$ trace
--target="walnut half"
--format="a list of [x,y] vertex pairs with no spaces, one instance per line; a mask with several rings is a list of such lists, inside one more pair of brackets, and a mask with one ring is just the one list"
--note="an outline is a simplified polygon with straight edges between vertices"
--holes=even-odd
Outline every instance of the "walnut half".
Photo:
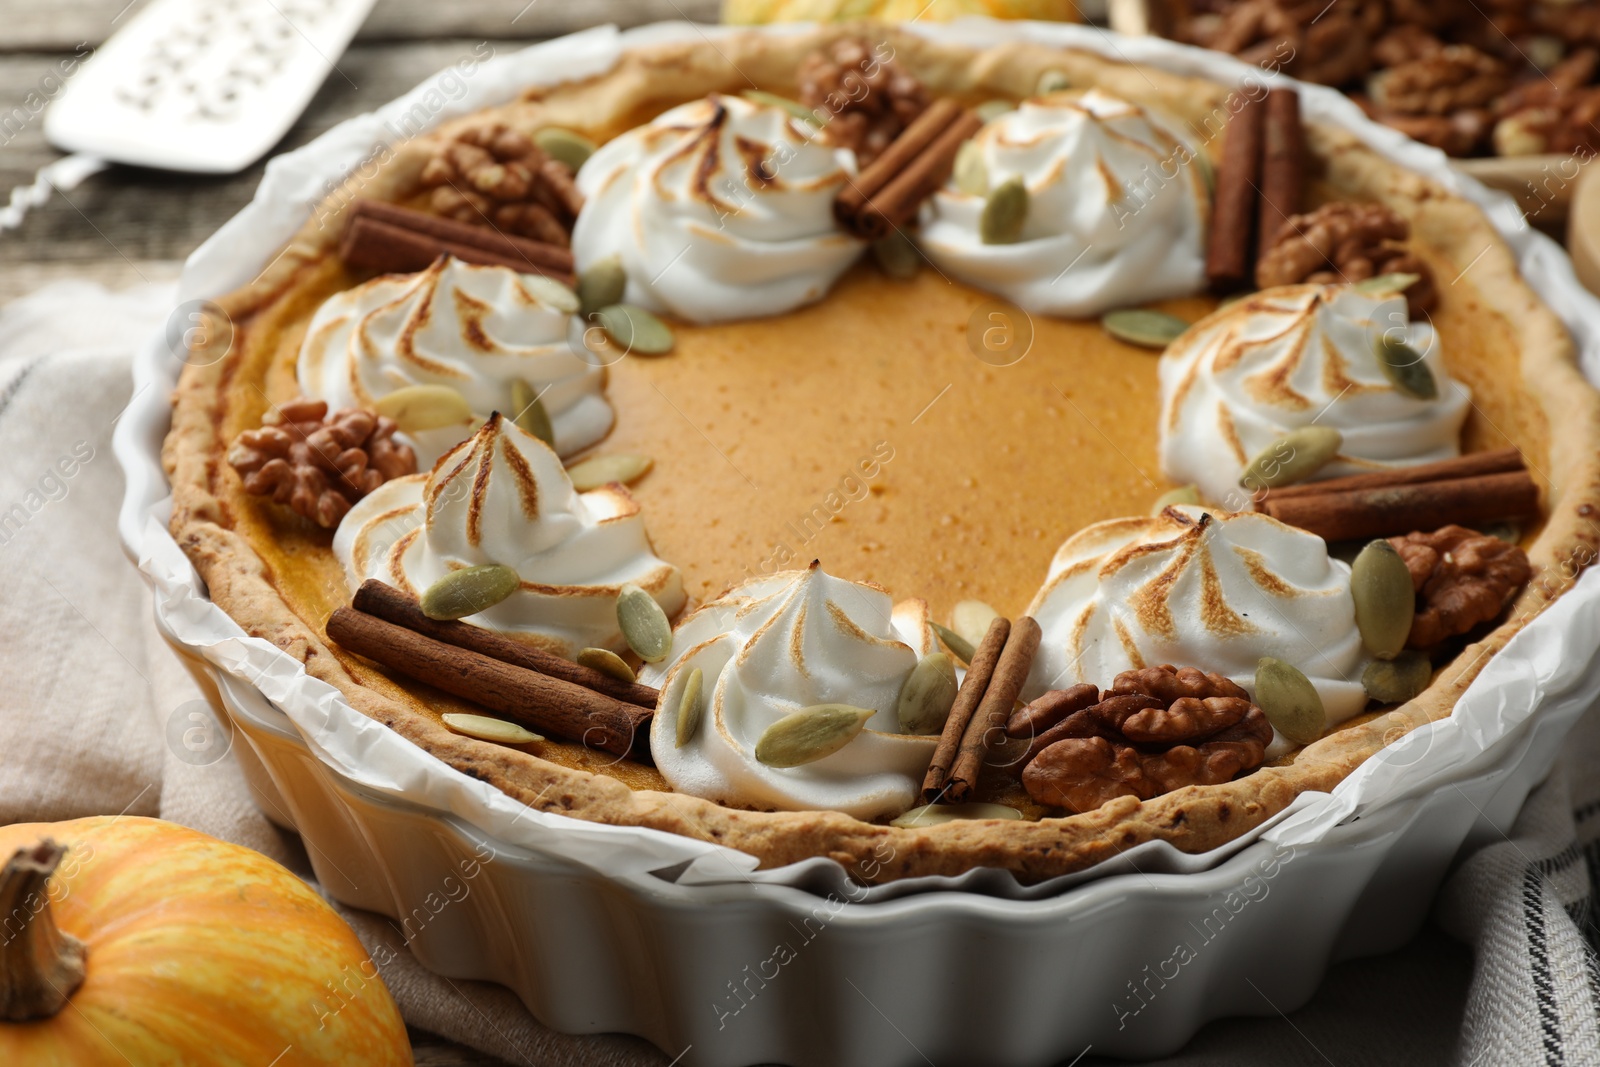
[[1429,533],[1417,532],[1389,539],[1410,572],[1419,603],[1407,643],[1410,648],[1428,650],[1497,616],[1531,578],[1531,566],[1524,551],[1518,546],[1455,524]]
[[529,136],[502,123],[465,129],[440,147],[422,169],[419,180],[423,186],[432,189],[430,207],[439,214],[470,224],[498,227],[504,231],[562,247],[570,245],[570,230],[583,203],[570,168],[538,147]]
[[1354,283],[1384,274],[1407,273],[1420,277],[1406,292],[1410,314],[1414,317],[1436,305],[1437,288],[1427,264],[1408,247],[1409,223],[1386,206],[1338,201],[1325,204],[1310,213],[1289,217],[1279,229],[1272,246],[1256,265],[1256,283],[1262,288],[1303,283]]
[[[1123,672],[1098,702],[1075,711],[1034,739],[1022,776],[1025,788],[1036,802],[1077,812],[1090,811],[1119,796],[1135,796],[1142,800],[1188,785],[1218,784],[1261,765],[1273,730],[1243,689],[1228,679],[1193,668],[1164,665]],[[1052,701],[1049,693],[1034,704]]]
[[929,97],[923,84],[888,55],[880,55],[869,39],[846,37],[807,55],[799,67],[800,100],[805,106],[825,117],[821,137],[831,144],[852,149],[861,168],[873,162],[926,107]]
[[414,450],[393,438],[397,425],[391,420],[360,409],[342,409],[329,415],[326,402],[302,396],[268,412],[260,429],[241,432],[227,453],[228,461],[241,476],[247,493],[266,495],[325,528],[335,527],[355,502],[388,480],[417,471]]

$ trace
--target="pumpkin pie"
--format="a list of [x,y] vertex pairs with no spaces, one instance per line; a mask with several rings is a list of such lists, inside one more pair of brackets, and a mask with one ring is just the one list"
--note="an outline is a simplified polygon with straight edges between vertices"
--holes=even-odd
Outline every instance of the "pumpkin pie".
[[[1571,340],[1478,207],[1331,126],[1306,125],[1301,231],[1368,207],[1404,237],[1344,228],[1408,270],[1363,271],[1345,244],[1274,287],[1221,301],[1208,287],[1207,257],[1225,212],[1236,100],[1205,80],[1025,42],[963,48],[883,27],[853,26],[636,47],[600,77],[536,90],[388,149],[372,172],[351,176],[256,281],[222,299],[232,343],[191,359],[178,386],[165,460],[174,490],[172,529],[222,609],[428,753],[534,807],[596,822],[650,827],[742,849],[767,866],[830,856],[868,882],[1001,866],[1029,882],[1080,869],[1150,839],[1204,852],[1261,824],[1305,791],[1330,789],[1386,743],[1449,712],[1488,658],[1568,587],[1595,550],[1600,489],[1600,398],[1579,373]],[[594,729],[539,729],[507,701],[381,648],[397,626],[436,663],[496,663]],[[516,719],[542,739],[461,717]],[[1419,316],[1406,290],[1428,283],[1433,306]],[[363,588],[399,608],[377,622]]]

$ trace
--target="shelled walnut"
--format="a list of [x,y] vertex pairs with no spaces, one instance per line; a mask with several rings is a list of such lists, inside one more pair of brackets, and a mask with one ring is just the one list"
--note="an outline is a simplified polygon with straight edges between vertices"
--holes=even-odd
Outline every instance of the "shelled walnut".
[[414,450],[393,438],[397,425],[391,420],[360,409],[342,409],[329,414],[326,402],[304,397],[286,402],[266,414],[261,428],[240,433],[226,454],[230,464],[241,475],[246,492],[267,496],[324,527],[336,526],[353,503],[388,480],[417,472]]
[[1078,812],[1090,811],[1119,796],[1135,796],[1142,800],[1189,785],[1218,784],[1260,766],[1273,733],[1261,709],[1252,704],[1246,691],[1225,677],[1193,668],[1164,665],[1122,672],[1103,695],[1088,685],[1045,695],[1014,715],[1005,732],[1016,738],[1038,730],[1030,743],[1022,774],[1023,785],[1037,803]]
[[1492,138],[1497,155],[1510,157],[1554,153],[1570,154],[1581,151],[1591,154],[1600,149],[1600,86],[1557,93],[1546,105],[1523,108],[1501,118],[1494,126]]
[[862,168],[871,163],[928,104],[928,94],[920,81],[895,62],[892,53],[884,54],[865,38],[842,38],[807,55],[798,70],[801,103],[824,117],[821,136],[833,145],[853,149]]
[[1505,64],[1497,58],[1468,45],[1447,45],[1441,48],[1428,50],[1408,61],[1387,68],[1370,78],[1368,90],[1373,103],[1383,111],[1408,115],[1447,115],[1466,109],[1487,107],[1510,87],[1510,76]]
[[1419,600],[1407,646],[1424,651],[1496,617],[1531,579],[1531,566],[1524,551],[1516,545],[1454,524],[1429,533],[1417,532],[1389,539],[1409,570]]
[[564,247],[570,245],[570,230],[584,202],[568,166],[545,153],[527,135],[498,122],[488,126],[467,128],[442,145],[424,166],[419,179],[422,185],[433,190],[429,204],[436,213],[467,223],[496,227],[508,232]]
[[1600,68],[1600,51],[1588,47],[1578,49],[1550,68],[1543,77],[1518,86],[1501,98],[1497,105],[1498,120],[1492,133],[1496,153],[1506,157],[1554,152],[1569,153],[1600,148],[1600,88],[1591,84]]
[[1409,224],[1384,205],[1334,201],[1306,214],[1293,216],[1282,224],[1271,248],[1257,263],[1256,282],[1262,288],[1306,282],[1319,283],[1357,282],[1384,274],[1409,273],[1419,277],[1406,291],[1410,313],[1414,316],[1433,307],[1437,299],[1436,286],[1427,264],[1408,247]]
[[1376,0],[1348,0],[1332,5],[1292,0],[1245,0],[1190,20],[1179,37],[1197,44],[1236,55],[1243,60],[1323,84],[1342,85],[1365,76],[1371,65],[1370,44],[1384,28],[1384,6]]
[[1445,47],[1444,42],[1422,25],[1414,23],[1404,23],[1391,28],[1373,44],[1372,54],[1375,64],[1383,68],[1397,67],[1439,52]]
[[1600,43],[1600,1],[1584,0],[1342,0],[1333,6],[1317,0],[1173,0],[1173,37],[1230,53],[1248,61],[1348,91],[1372,118],[1453,156],[1472,156],[1491,150],[1503,156],[1600,148],[1600,137],[1590,127],[1597,100],[1583,89],[1597,88],[1594,63],[1574,56]]
[[1525,6],[1531,22],[1540,31],[1557,36],[1571,44],[1600,45],[1600,5],[1591,3],[1554,2],[1547,0],[1543,2]]

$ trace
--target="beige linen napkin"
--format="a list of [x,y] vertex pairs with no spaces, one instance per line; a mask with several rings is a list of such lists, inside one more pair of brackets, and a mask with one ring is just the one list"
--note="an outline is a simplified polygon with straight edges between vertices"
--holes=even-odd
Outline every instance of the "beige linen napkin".
[[[196,762],[181,740],[193,714],[211,714],[193,679],[154,629],[148,592],[118,545],[115,523],[124,483],[109,446],[114,425],[131,395],[131,353],[162,324],[172,301],[169,286],[146,286],[116,294],[84,282],[60,282],[0,309],[0,570],[6,590],[0,601],[0,823],[61,820],[90,815],[126,813],[168,819],[261,851],[305,874],[307,869],[297,841],[260,815],[232,758]],[[532,1017],[511,992],[494,984],[446,980],[423,969],[405,949],[403,937],[386,918],[336,905],[374,957],[407,1022],[517,1064],[598,1067],[657,1067],[668,1060],[642,1039],[623,1035],[576,1037],[549,1030]]]

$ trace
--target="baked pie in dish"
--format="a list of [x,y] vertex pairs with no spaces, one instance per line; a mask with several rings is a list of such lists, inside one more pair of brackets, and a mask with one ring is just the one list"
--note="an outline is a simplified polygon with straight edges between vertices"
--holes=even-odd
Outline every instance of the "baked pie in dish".
[[1382,746],[1449,711],[1483,665],[1593,559],[1600,488],[1600,399],[1578,371],[1572,344],[1478,208],[1333,127],[1301,123],[1292,89],[1252,96],[1195,79],[1024,42],[969,50],[872,25],[636,47],[608,74],[535,92],[394,146],[337,190],[260,278],[220,302],[233,331],[189,358],[164,454],[174,491],[172,530],[223,609],[423,750],[539,809],[718,841],[774,866],[823,855],[871,882],[1000,866],[1029,882],[1080,869],[1150,839],[1201,852],[1257,827],[1305,791],[1330,789]]

